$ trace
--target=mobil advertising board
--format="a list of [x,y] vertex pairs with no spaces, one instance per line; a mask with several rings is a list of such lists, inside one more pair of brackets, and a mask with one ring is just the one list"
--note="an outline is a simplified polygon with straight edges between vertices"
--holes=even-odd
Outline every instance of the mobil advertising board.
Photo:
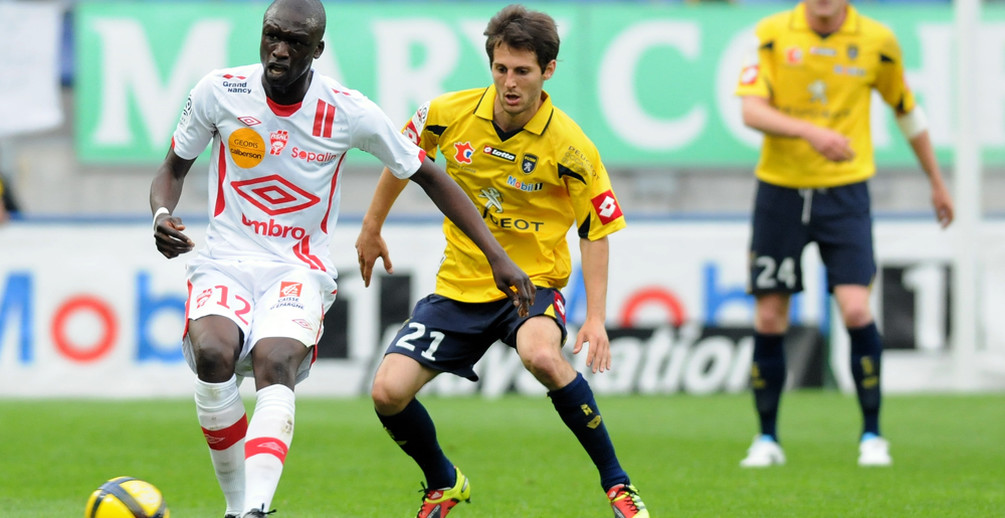
[[[181,355],[186,289],[183,257],[168,261],[156,252],[149,223],[19,222],[0,227],[0,376],[0,397],[134,397],[190,395],[194,377]],[[607,374],[587,374],[598,394],[700,394],[745,390],[751,355],[752,300],[745,292],[748,225],[743,221],[632,221],[627,228],[613,235],[607,313],[614,368]],[[1005,374],[992,371],[993,361],[961,370],[952,353],[950,323],[953,230],[943,231],[927,221],[880,221],[876,228],[880,274],[873,290],[876,315],[885,337],[884,384],[891,391],[1003,388]],[[335,230],[331,253],[339,269],[338,301],[328,315],[313,374],[298,389],[301,393],[338,396],[366,395],[376,363],[415,301],[431,291],[444,244],[438,222],[389,222],[384,231],[395,264],[395,275],[380,273],[368,289],[362,284],[353,247],[359,222],[347,219]],[[790,387],[833,385],[850,390],[845,333],[835,319],[815,249],[803,257],[808,289],[794,299],[791,310]],[[425,390],[445,395],[464,394],[544,393],[509,348],[496,343],[478,366],[479,382],[442,375]],[[987,288],[980,295],[982,351],[989,358],[1005,357],[1005,326],[995,317],[1005,311],[1005,294]],[[981,285],[1005,283],[1005,245],[1005,224],[984,226],[980,258]],[[569,235],[575,272],[564,291],[571,337],[584,317],[585,304],[575,235]],[[187,227],[201,245],[203,222],[191,217]],[[584,373],[585,355],[571,356],[571,338],[564,350]]]

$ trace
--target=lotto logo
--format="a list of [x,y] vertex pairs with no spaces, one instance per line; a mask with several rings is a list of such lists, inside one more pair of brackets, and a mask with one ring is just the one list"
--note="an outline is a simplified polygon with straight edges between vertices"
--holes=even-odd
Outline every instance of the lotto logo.
[[566,317],[565,313],[566,311],[564,301],[560,295],[557,292],[554,297],[553,307],[555,308],[556,312],[564,324]]
[[611,190],[609,190],[594,197],[591,201],[599,218],[601,223],[605,225],[623,216],[623,214],[618,203]]
[[280,288],[280,297],[300,297],[302,288],[302,283],[296,282],[282,281]]
[[419,131],[416,128],[414,121],[410,121],[406,126],[402,132],[405,137],[409,139],[413,144],[419,145],[420,141]]

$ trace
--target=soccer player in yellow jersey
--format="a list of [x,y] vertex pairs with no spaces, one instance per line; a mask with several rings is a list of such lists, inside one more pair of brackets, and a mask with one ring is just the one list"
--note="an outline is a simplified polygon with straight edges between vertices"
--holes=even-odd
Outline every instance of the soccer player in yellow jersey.
[[[495,237],[536,286],[536,299],[528,314],[521,315],[495,287],[484,257],[448,218],[443,224],[447,244],[434,292],[417,303],[410,318],[389,345],[373,381],[372,396],[379,419],[394,440],[423,470],[427,487],[417,517],[444,516],[459,502],[470,498],[470,483],[441,451],[432,419],[416,397],[417,392],[442,371],[477,380],[473,366],[497,339],[516,349],[524,365],[546,388],[556,410],[592,459],[616,516],[641,518],[650,516],[626,472],[622,469],[589,385],[561,353],[566,336],[563,289],[571,273],[571,261],[566,236],[573,224],[578,231],[587,297],[587,316],[575,340],[574,354],[587,347],[587,364],[597,373],[612,367],[605,321],[609,245],[607,236],[626,224],[596,147],[566,114],[554,106],[543,85],[555,72],[560,40],[552,17],[511,4],[493,16],[484,33],[494,84],[485,88],[447,93],[420,107],[402,130],[432,157],[439,155],[447,171],[475,203]],[[368,285],[377,256],[392,273],[387,247],[380,236],[381,225],[405,184],[384,170],[367,213],[356,246],[363,278]],[[582,510],[569,512],[575,515],[590,514]]]
[[869,306],[869,289],[876,273],[871,228],[870,198],[867,183],[875,171],[870,131],[870,97],[875,89],[895,113],[897,122],[929,179],[936,219],[944,228],[953,220],[953,205],[934,155],[924,115],[905,81],[901,51],[892,30],[859,13],[845,0],[806,0],[791,10],[768,16],[755,28],[759,44],[756,61],[743,68],[736,92],[741,98],[744,124],[764,133],[761,157],[756,169],[758,184],[752,223],[749,290],[756,298],[752,386],[761,429],[740,466],[763,467],[786,462],[776,431],[777,412],[786,374],[783,339],[789,325],[788,313],[791,294],[802,290],[801,254],[808,242],[816,242],[826,269],[828,288],[836,300],[851,342],[851,368],[863,417],[858,463],[863,466],[890,466],[889,443],[881,436],[879,427],[881,338]]

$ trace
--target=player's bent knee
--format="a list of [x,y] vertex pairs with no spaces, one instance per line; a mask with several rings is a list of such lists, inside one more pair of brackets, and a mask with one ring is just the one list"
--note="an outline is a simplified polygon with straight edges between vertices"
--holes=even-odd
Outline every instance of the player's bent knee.
[[377,412],[383,415],[393,415],[402,411],[413,397],[411,394],[405,394],[399,391],[395,391],[392,386],[379,380],[375,380],[371,393],[371,397]]
[[214,346],[209,346],[203,345],[194,349],[195,353],[195,361],[196,371],[200,379],[209,382],[219,382],[226,381],[234,374],[237,360],[237,352],[229,347],[220,345]]
[[872,322],[873,318],[871,313],[868,308],[859,308],[846,311],[843,318],[845,326],[850,329],[855,329],[863,327]]
[[523,356],[523,362],[526,368],[540,381],[546,385],[550,385],[566,376],[564,374],[573,369],[566,359],[557,352],[553,352],[542,349]]

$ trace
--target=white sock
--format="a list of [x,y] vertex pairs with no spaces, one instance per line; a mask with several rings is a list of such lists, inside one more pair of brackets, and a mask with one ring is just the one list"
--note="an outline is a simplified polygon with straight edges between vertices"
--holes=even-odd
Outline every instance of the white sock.
[[244,513],[256,509],[268,512],[282,473],[285,458],[292,440],[294,428],[295,400],[294,392],[284,385],[276,384],[264,388],[258,391],[256,405],[249,425],[245,446],[245,496]]
[[244,454],[245,436],[248,426],[246,411],[238,387],[236,375],[229,380],[221,383],[208,383],[196,378],[195,391],[195,399],[198,420],[208,444],[212,463],[218,482],[225,497],[227,508],[226,514],[239,514],[244,501]]

